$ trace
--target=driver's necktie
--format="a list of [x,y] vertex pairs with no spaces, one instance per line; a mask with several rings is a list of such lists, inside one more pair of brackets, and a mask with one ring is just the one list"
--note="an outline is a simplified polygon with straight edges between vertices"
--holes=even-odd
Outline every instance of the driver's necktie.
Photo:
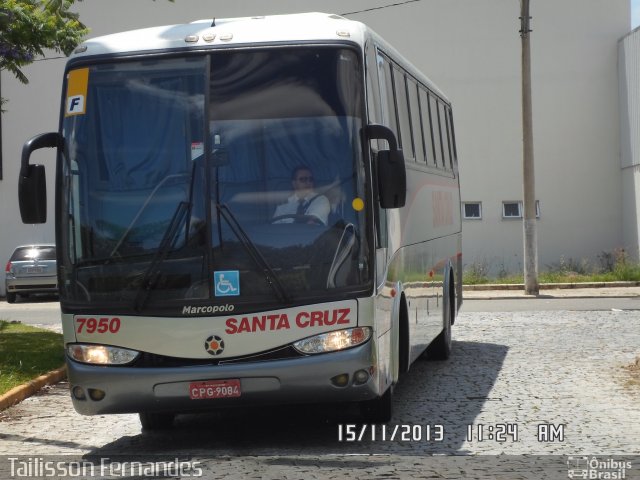
[[[307,206],[307,201],[306,203],[305,199],[301,198],[298,202],[297,210],[296,211],[296,215],[305,215],[306,210]],[[300,223],[304,221],[299,217],[295,220],[296,223]]]

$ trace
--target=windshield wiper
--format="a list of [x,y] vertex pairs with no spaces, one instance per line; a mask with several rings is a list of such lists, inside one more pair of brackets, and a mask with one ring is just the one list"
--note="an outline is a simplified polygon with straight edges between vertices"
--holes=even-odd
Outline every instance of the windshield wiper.
[[240,241],[258,267],[262,269],[264,276],[267,282],[271,287],[280,301],[286,303],[290,303],[290,298],[287,294],[285,289],[280,280],[272,268],[243,229],[227,205],[216,203],[216,207],[218,211],[224,218],[227,222],[235,235]]
[[149,266],[144,273],[142,281],[137,293],[134,305],[135,311],[140,312],[148,299],[151,292],[155,287],[159,278],[159,273],[158,268],[173,248],[176,242],[178,230],[187,216],[191,203],[183,201],[178,204],[178,206],[164,234],[160,244]]

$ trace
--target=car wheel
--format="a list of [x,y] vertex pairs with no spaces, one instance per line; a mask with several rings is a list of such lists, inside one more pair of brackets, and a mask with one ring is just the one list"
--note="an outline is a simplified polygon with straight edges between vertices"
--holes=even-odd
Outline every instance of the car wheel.
[[17,294],[15,293],[6,292],[6,299],[7,303],[15,303],[17,298]]
[[139,415],[140,422],[143,430],[148,431],[167,429],[172,427],[175,416],[173,413],[140,412]]

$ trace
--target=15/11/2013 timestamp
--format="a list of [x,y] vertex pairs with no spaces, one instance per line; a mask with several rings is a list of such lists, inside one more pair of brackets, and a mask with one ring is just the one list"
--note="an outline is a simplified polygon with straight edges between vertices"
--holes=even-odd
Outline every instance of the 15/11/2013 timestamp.
[[444,440],[444,427],[440,425],[403,424],[399,425],[371,424],[338,424],[338,442],[388,441],[409,442],[431,441],[440,442]]

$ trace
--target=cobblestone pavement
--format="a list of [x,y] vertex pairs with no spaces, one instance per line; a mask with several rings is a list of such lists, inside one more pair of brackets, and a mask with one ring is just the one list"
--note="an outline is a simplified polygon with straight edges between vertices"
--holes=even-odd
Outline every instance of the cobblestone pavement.
[[[601,470],[610,475],[592,478],[640,478],[640,387],[625,368],[640,354],[640,313],[629,311],[603,312],[551,312],[461,313],[454,327],[454,352],[449,362],[417,362],[401,380],[394,397],[394,417],[387,426],[347,427],[354,412],[348,406],[339,408],[316,406],[255,409],[250,411],[180,416],[170,432],[142,434],[136,415],[83,417],[74,412],[63,383],[0,414],[0,451],[12,455],[74,455],[78,456],[159,455],[199,462],[208,478],[567,478],[568,465],[598,456]],[[610,476],[619,465],[626,466],[625,477]],[[538,434],[547,432],[547,441],[539,441]],[[355,430],[357,441],[346,441]],[[343,441],[338,441],[341,424]]]

